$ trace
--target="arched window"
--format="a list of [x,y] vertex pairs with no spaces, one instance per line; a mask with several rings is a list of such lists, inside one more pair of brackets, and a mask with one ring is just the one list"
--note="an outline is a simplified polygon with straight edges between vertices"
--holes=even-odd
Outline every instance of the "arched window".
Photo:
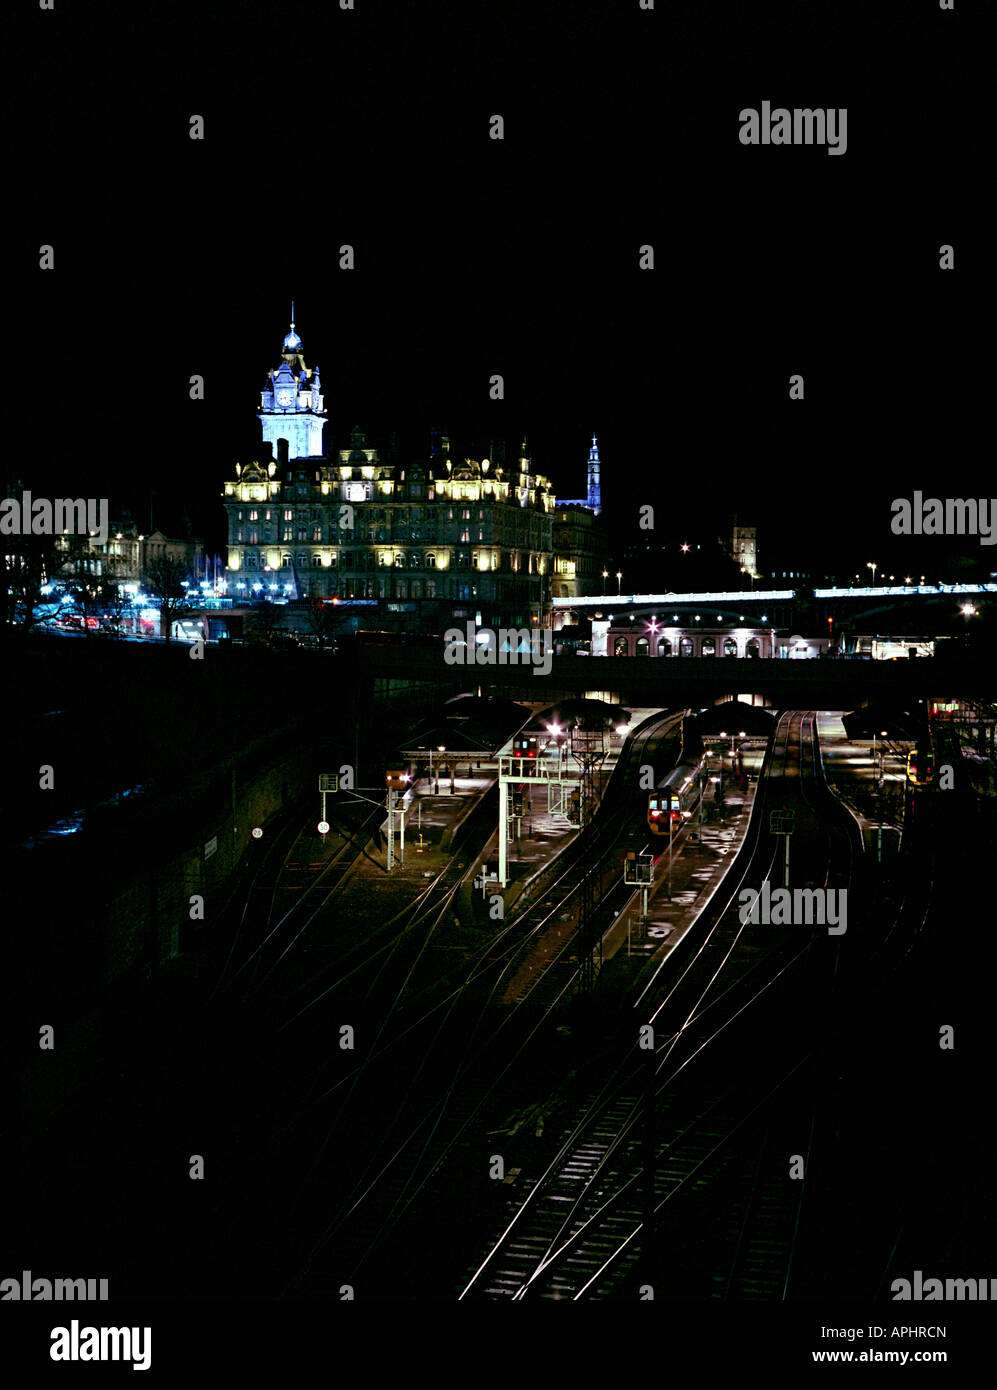
[[748,642],[746,648],[746,656],[750,659],[760,657],[760,646],[757,638],[751,638]]
[[641,657],[646,657],[650,655],[649,645],[649,641],[647,637],[639,637],[636,642],[636,656]]
[[626,637],[619,636],[614,639],[614,656],[629,656],[629,651],[628,642]]
[[693,642],[691,638],[687,637],[680,638],[679,655],[682,657],[689,657],[693,656]]
[[737,647],[735,639],[728,637],[723,641],[723,654],[725,658],[728,657],[737,658]]
[[437,558],[435,553],[429,552],[426,556],[426,567],[430,569],[436,569],[436,560]]
[[670,657],[672,654],[672,644],[669,638],[660,638],[657,647],[657,653],[659,657]]
[[701,648],[701,655],[704,657],[713,657],[716,653],[716,639],[711,636],[707,636],[702,639]]

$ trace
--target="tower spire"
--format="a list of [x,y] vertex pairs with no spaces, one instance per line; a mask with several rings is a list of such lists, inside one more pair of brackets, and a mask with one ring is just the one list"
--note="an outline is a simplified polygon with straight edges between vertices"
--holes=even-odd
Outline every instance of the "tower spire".
[[588,469],[587,504],[598,516],[601,510],[600,462],[596,434],[592,435],[592,445],[589,452]]

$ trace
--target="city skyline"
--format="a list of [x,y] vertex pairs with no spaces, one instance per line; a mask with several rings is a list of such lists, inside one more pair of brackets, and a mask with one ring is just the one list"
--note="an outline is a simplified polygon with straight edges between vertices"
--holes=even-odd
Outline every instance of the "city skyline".
[[4,1189],[15,1195],[0,1245],[0,1318],[12,1365],[85,1358],[232,1372],[370,1363],[373,1327],[401,1327],[377,1366],[479,1369],[462,1306],[492,1304],[507,1358],[525,1349],[510,1303],[553,1332],[568,1302],[594,1302],[615,1377],[644,1342],[692,1376],[835,1360],[966,1361],[997,1271],[987,1077],[994,956],[988,873],[997,825],[997,538],[985,341],[990,66],[980,7],[954,0],[786,0],[678,5],[662,0],[334,1],[330,5],[39,3],[13,37],[9,140],[8,381],[2,503],[5,795],[0,804],[4,902]]

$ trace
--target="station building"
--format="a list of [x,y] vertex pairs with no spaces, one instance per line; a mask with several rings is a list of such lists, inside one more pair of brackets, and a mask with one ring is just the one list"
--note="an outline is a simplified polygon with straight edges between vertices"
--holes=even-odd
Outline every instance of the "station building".
[[825,636],[807,637],[771,627],[746,626],[743,619],[732,615],[729,620],[711,624],[700,622],[693,614],[671,623],[655,617],[626,616],[592,620],[591,655],[672,658],[807,659],[820,657],[836,644]]

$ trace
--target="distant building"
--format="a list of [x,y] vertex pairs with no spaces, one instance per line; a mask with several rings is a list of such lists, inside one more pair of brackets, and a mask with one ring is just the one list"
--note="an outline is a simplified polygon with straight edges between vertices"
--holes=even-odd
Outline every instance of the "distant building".
[[[141,535],[132,521],[111,522],[107,541],[102,543],[90,538],[83,552],[64,562],[57,576],[58,581],[70,581],[84,577],[111,580],[119,584],[141,585],[149,562],[166,557],[178,561],[194,582],[206,574],[203,546],[199,538],[181,539],[168,537],[159,530]],[[62,536],[57,540],[57,549],[68,555],[74,538]]]
[[575,504],[558,502],[553,518],[553,597],[562,598],[595,596],[605,592],[606,581],[603,576],[609,557],[609,543],[600,519],[587,509]]
[[739,525],[735,519],[732,532],[731,557],[747,575],[756,580],[759,576],[757,564],[757,528],[753,526]]

